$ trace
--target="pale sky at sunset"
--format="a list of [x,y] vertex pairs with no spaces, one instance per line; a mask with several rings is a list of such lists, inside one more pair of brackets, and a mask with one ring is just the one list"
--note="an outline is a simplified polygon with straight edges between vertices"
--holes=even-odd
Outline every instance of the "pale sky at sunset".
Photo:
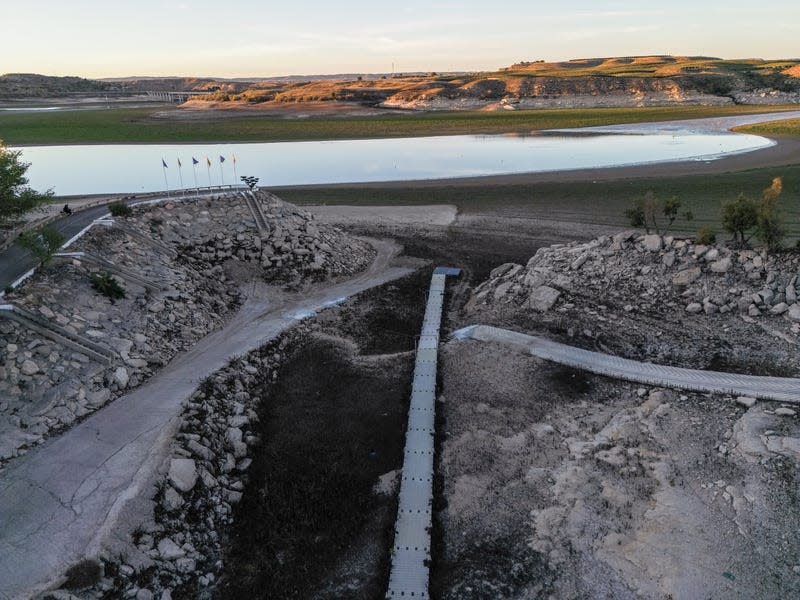
[[753,0],[647,2],[642,0],[550,2],[531,0],[432,1],[408,0],[396,4],[362,0],[309,0],[279,3],[269,0],[28,0],[22,1],[0,0],[0,73],[19,72],[96,77],[136,75],[257,76],[351,72],[389,72],[394,61],[397,71],[486,70],[525,60],[557,60],[586,57],[652,54],[707,55],[729,58],[800,58],[800,3],[796,0]]

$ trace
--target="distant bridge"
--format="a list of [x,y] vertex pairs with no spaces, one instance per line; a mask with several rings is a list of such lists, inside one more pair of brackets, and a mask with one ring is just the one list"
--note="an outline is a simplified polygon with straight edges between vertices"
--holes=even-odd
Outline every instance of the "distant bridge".
[[208,95],[214,93],[210,91],[185,91],[181,92],[167,91],[146,91],[145,93],[148,97],[152,97],[161,100],[172,102],[181,103],[186,101],[191,97]]

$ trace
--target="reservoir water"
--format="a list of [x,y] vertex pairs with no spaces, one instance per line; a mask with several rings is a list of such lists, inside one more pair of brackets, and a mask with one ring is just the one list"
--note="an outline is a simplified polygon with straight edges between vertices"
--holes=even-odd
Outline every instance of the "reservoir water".
[[21,148],[24,160],[32,164],[28,173],[31,186],[37,189],[53,188],[57,195],[108,193],[134,193],[201,186],[238,183],[240,175],[252,175],[260,178],[260,185],[267,186],[434,179],[608,167],[687,160],[709,161],[731,154],[753,151],[772,145],[772,141],[759,136],[680,129],[672,131],[654,129],[640,135],[631,131],[598,133],[590,136],[561,135],[505,136],[449,136],[391,139],[308,142],[173,145],[156,144],[126,145],[33,146]]

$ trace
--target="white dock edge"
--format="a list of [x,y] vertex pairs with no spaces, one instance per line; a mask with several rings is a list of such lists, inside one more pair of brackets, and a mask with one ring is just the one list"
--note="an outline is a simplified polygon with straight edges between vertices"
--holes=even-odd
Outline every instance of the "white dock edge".
[[429,563],[431,556],[432,503],[433,491],[435,397],[439,334],[444,297],[445,281],[448,274],[456,275],[460,272],[456,269],[437,268],[432,277],[427,305],[417,351],[408,421],[394,542],[392,549],[390,578],[386,598],[391,599],[405,598],[429,599]]

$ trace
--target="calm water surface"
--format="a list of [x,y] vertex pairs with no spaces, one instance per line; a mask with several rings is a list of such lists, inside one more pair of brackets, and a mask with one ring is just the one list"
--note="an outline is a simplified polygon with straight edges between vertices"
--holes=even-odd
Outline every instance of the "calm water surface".
[[[240,144],[39,146],[22,148],[24,160],[32,164],[28,174],[34,189],[53,188],[56,194],[130,193],[163,190],[166,184],[171,188],[238,183],[240,175],[255,175],[266,186],[432,179],[624,166],[628,165],[686,160],[713,160],[722,156],[765,148],[775,143],[763,137],[739,134],[681,131],[669,133],[656,132],[645,135],[604,134],[593,136],[449,136],[395,139]],[[200,162],[193,169],[192,156]],[[162,157],[169,167],[162,169]],[[220,154],[226,159],[221,165]]]

